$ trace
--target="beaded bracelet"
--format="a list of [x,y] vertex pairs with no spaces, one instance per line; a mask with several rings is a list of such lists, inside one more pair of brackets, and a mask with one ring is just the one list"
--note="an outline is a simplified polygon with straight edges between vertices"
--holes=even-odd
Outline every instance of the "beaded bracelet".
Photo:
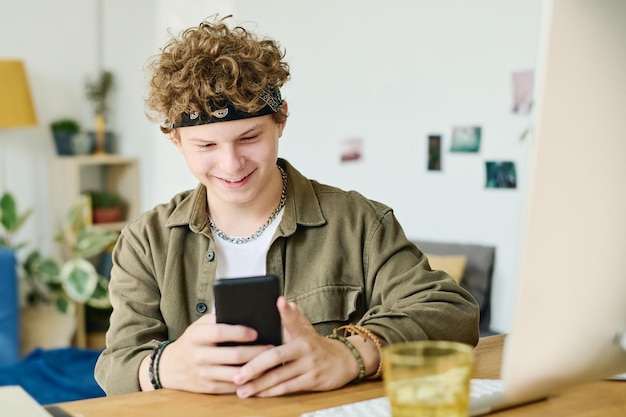
[[156,359],[154,368],[156,381],[159,388],[163,388],[160,380],[159,371],[159,365],[162,354],[165,349],[168,345],[174,341],[175,340],[169,340],[165,341],[160,344],[158,353]]
[[159,342],[152,350],[150,357],[148,371],[149,379],[151,384],[155,390],[163,388],[162,387],[158,371],[158,367],[162,353],[166,346],[173,342],[173,340],[166,340],[168,341]]
[[375,373],[367,377],[366,379],[377,379],[382,375],[383,369],[382,353],[383,347],[382,343],[379,337],[372,332],[368,329],[360,326],[349,324],[350,325],[345,325],[338,328],[333,331],[334,334],[340,330],[344,330],[343,336],[346,337],[353,334],[357,334],[364,338],[362,339],[365,341],[369,338],[374,342],[377,348],[379,355],[379,360],[377,369]]
[[160,344],[156,346],[152,349],[152,352],[149,361],[148,374],[150,382],[152,386],[155,390],[160,388],[156,381],[154,369],[155,361],[156,357],[158,353]]
[[356,359],[358,363],[360,368],[359,373],[356,378],[351,382],[358,383],[364,378],[365,374],[365,365],[363,359],[358,351],[350,341],[343,336],[334,332],[326,336],[328,338],[338,340],[346,345],[350,350]]

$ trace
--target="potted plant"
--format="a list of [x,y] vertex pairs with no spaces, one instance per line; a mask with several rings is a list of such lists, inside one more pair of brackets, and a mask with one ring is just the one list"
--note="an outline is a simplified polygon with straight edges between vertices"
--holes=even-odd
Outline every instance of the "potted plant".
[[76,120],[69,118],[64,118],[55,120],[50,123],[50,127],[53,134],[57,152],[57,154],[61,156],[66,155],[72,155],[72,140],[75,135],[80,132],[80,125]]
[[61,313],[70,313],[75,303],[85,303],[96,306],[108,307],[107,289],[107,282],[106,278],[99,276],[94,266],[88,259],[98,255],[117,239],[118,233],[114,231],[95,228],[90,225],[85,213],[88,213],[88,199],[80,199],[71,209],[63,225],[55,237],[55,241],[60,243],[63,255],[60,259],[51,257],[45,258],[36,250],[29,254],[23,264],[27,280],[30,284],[29,299],[31,305],[42,301],[47,303],[53,301]]
[[125,200],[118,193],[106,191],[91,191],[87,194],[90,196],[92,209],[93,223],[97,224],[115,222],[122,220],[124,213]]
[[[92,307],[105,309],[110,307],[108,296],[108,280],[99,274],[91,261],[93,257],[99,254],[117,239],[118,232],[91,227],[88,217],[89,201],[83,198],[73,205],[63,225],[54,240],[61,245],[62,257],[45,257],[37,250],[32,251],[23,262],[24,279],[27,285],[26,307],[22,313],[22,335],[23,351],[27,352],[34,347],[39,346],[51,347],[68,345],[75,330],[75,312],[77,304],[85,304]],[[59,315],[70,318],[65,330],[60,329]],[[56,342],[51,340],[59,334],[63,340]],[[55,324],[46,324],[46,319],[55,319]]]
[[86,95],[93,107],[95,115],[95,131],[90,133],[96,141],[96,147],[95,154],[100,154],[113,153],[113,136],[112,132],[108,132],[106,128],[106,120],[108,116],[110,95],[114,86],[114,77],[112,72],[104,70],[100,72],[97,78],[86,81]]

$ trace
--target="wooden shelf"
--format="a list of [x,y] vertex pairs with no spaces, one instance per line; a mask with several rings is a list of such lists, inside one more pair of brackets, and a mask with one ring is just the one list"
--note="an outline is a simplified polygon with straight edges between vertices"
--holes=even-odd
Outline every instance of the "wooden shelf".
[[86,156],[73,156],[57,157],[51,160],[50,167],[51,212],[53,226],[60,225],[71,207],[81,194],[94,190],[99,190],[119,193],[127,203],[126,212],[126,218],[122,222],[107,224],[101,224],[97,226],[119,231],[129,221],[137,217],[139,213],[139,164],[137,159],[118,155]]
[[[51,159],[49,167],[50,214],[53,233],[60,227],[72,206],[82,194],[95,190],[113,192],[117,193],[126,201],[125,218],[122,222],[93,224],[93,227],[119,231],[130,221],[136,218],[140,213],[139,192],[139,164],[137,158],[112,154],[100,155],[60,156]],[[77,328],[74,340],[75,347],[104,347],[104,334],[91,334],[86,332],[84,306],[79,306],[77,314]]]
[[92,349],[103,349],[106,345],[106,332],[87,332],[86,337],[86,347]]

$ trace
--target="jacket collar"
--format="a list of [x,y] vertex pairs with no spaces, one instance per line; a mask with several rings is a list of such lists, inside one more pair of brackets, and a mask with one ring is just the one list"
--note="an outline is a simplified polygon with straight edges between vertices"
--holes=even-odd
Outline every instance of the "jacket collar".
[[[279,158],[277,163],[285,169],[288,179],[285,209],[279,229],[280,234],[286,236],[293,234],[296,230],[298,224],[305,226],[318,226],[326,223],[315,191],[310,181],[305,177],[286,160]],[[194,233],[201,233],[207,226],[207,198],[206,187],[200,183],[195,190],[188,191],[180,194],[174,198],[178,203],[166,222],[165,227],[172,227],[188,225]]]
[[277,163],[282,166],[287,174],[288,181],[287,192],[287,201],[285,205],[285,211],[278,231],[284,236],[288,236],[296,232],[297,224],[305,226],[319,226],[325,224],[326,220],[323,215],[317,195],[313,187],[312,183],[288,162],[286,160],[279,158]]

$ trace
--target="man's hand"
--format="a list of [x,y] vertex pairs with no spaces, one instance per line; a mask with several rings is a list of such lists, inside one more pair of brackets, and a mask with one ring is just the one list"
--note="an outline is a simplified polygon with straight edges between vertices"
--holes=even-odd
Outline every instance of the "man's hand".
[[341,342],[319,335],[294,303],[290,303],[283,297],[279,297],[277,304],[284,328],[285,344],[261,353],[240,368],[235,372],[233,381],[238,387],[236,393],[241,397],[258,396],[262,397],[277,396],[300,391],[326,391],[344,386],[358,375],[360,369],[357,361],[349,349]]
[[[216,346],[222,342],[249,342],[256,339],[257,335],[256,330],[243,326],[216,323],[215,316],[206,314],[189,326],[180,338],[166,347],[161,356],[158,367],[160,380],[164,388],[171,388],[194,392],[218,394],[227,393],[234,393],[237,387],[233,381],[235,375],[241,366],[272,346],[240,346],[230,347]],[[140,370],[140,383],[143,390],[151,390],[152,386],[148,378],[149,355],[142,362]]]

